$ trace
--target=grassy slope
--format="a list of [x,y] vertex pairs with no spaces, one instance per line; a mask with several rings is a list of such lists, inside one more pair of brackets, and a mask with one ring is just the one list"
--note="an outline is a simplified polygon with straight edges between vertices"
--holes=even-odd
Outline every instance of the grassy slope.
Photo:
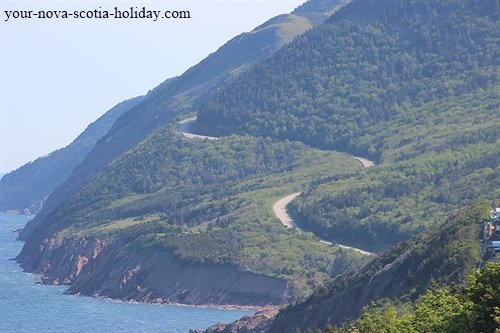
[[[144,97],[142,102],[118,118],[109,131],[94,147],[83,161],[75,169],[68,180],[54,190],[35,219],[29,222],[20,234],[19,238],[25,241],[36,228],[44,223],[48,214],[98,173],[109,163],[143,140],[150,134],[179,115],[191,112],[208,98],[212,92],[257,62],[268,57],[298,34],[302,33],[313,25],[323,22],[327,17],[324,13],[338,6],[337,0],[311,0],[308,7],[293,15],[281,15],[272,19],[250,32],[241,34],[229,41],[216,51],[178,77],[169,79],[150,91]],[[313,22],[306,18],[312,15],[316,18]]]

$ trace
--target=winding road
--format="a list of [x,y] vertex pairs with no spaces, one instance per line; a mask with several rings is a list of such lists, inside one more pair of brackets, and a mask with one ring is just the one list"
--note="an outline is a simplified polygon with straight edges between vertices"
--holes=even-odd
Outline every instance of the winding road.
[[192,117],[183,120],[178,123],[178,127],[179,131],[183,134],[183,136],[189,139],[201,139],[206,140],[204,139],[210,140],[214,140],[219,139],[216,137],[200,135],[190,132],[190,127],[192,123],[196,121],[197,117]]
[[362,157],[351,156],[356,160],[359,161],[365,169],[368,168],[375,166],[375,163],[372,161]]
[[[290,216],[287,211],[286,206],[298,196],[302,192],[298,192],[284,197],[278,200],[273,206],[273,211],[280,221],[284,225],[288,228],[292,228],[302,232],[302,230],[296,226],[293,220]],[[328,245],[336,245],[342,248],[347,249],[353,250],[364,255],[374,255],[376,254],[361,249],[327,241],[316,236],[321,243]]]
[[[273,204],[273,211],[276,216],[286,228],[292,228],[302,232],[302,230],[296,226],[286,209],[287,205],[297,197],[302,192],[296,192],[298,193],[291,194],[281,198]],[[214,140],[218,139],[217,137],[201,135],[190,132],[190,127],[193,122],[196,121],[197,117],[193,117],[182,120],[178,124],[178,130],[183,136],[190,139]],[[361,249],[327,241],[318,237],[320,242],[327,245],[336,245],[342,248],[356,251],[364,255],[375,255],[375,254]],[[362,157],[351,156],[361,163],[364,168],[369,168],[375,166],[375,162]]]
[[288,228],[293,228],[299,230],[301,230],[294,223],[292,219],[288,213],[286,209],[286,206],[298,196],[301,192],[299,192],[284,197],[278,200],[273,206],[273,211],[275,215],[276,215],[283,225],[284,225]]

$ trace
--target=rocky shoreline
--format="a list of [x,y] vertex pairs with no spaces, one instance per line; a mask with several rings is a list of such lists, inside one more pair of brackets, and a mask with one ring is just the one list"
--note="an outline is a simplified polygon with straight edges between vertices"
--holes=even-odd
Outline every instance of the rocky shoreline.
[[273,319],[278,313],[279,309],[275,308],[263,308],[252,315],[248,315],[241,318],[231,323],[218,323],[209,327],[205,330],[190,330],[189,333],[232,333],[236,332],[241,333],[265,333],[269,329]]
[[39,275],[37,283],[68,286],[67,294],[110,298],[116,300],[160,304],[213,307],[229,309],[240,309],[258,311],[269,306],[277,307],[286,303],[290,296],[288,284],[285,280],[243,271],[228,265],[215,265],[203,263],[197,263],[179,259],[172,250],[164,250],[148,254],[135,251],[120,242],[81,237],[62,238],[43,239],[36,248],[25,247],[16,259],[25,271]]

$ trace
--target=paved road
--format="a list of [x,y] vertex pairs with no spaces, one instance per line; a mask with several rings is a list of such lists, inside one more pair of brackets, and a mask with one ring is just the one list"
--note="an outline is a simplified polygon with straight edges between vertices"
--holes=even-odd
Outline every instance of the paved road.
[[[217,137],[201,135],[190,132],[190,125],[196,121],[197,117],[192,117],[183,120],[179,122],[178,127],[179,131],[187,138],[192,139],[203,139],[214,140],[218,139]],[[374,162],[363,157],[351,156],[355,159],[361,163],[364,168],[369,168],[375,166]]]
[[352,156],[353,158],[361,163],[364,168],[369,168],[375,166],[375,163],[372,161],[365,158],[361,157]]
[[195,133],[190,132],[190,127],[192,123],[196,121],[197,117],[192,117],[183,120],[179,122],[178,127],[179,131],[187,138],[192,139],[201,139],[214,140],[219,139],[216,137],[208,136],[195,134]]
[[300,230],[294,223],[292,219],[288,213],[286,209],[286,206],[300,194],[302,192],[298,192],[284,197],[278,200],[273,206],[273,210],[275,214],[281,222],[284,225],[288,228],[294,228]]
[[[280,221],[284,225],[288,228],[293,228],[301,232],[303,231],[296,226],[286,209],[286,206],[298,196],[301,192],[291,194],[282,198],[275,202],[273,206],[273,211]],[[356,251],[364,255],[374,255],[376,254],[361,249],[340,244],[327,241],[318,237],[319,241],[324,244],[329,245],[336,245],[342,248]]]

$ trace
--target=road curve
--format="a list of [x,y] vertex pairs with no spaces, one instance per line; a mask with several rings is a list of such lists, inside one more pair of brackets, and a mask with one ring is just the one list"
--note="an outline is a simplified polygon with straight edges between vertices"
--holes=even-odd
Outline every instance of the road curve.
[[288,228],[294,228],[300,230],[294,223],[292,219],[288,213],[286,209],[286,206],[300,194],[302,192],[298,192],[284,197],[275,202],[273,206],[273,211],[275,215],[276,215],[283,225],[284,225]]
[[353,158],[361,163],[364,168],[369,168],[375,166],[375,163],[372,161],[362,157],[352,156],[352,158]]
[[[276,216],[280,221],[286,228],[293,228],[301,232],[303,231],[296,226],[286,209],[286,206],[298,196],[302,192],[298,192],[281,198],[273,204],[273,211]],[[321,243],[328,245],[336,245],[342,248],[347,249],[353,250],[364,255],[374,255],[376,254],[361,249],[327,241],[316,236]]]
[[197,117],[193,117],[182,120],[178,124],[178,129],[181,134],[185,137],[189,139],[215,140],[219,138],[211,136],[200,135],[190,132],[190,127],[192,123],[196,121]]
[[[217,137],[201,135],[190,132],[190,125],[196,121],[197,117],[191,117],[178,122],[178,128],[179,132],[185,137],[189,139],[203,139],[214,140],[218,139]],[[362,157],[353,156],[351,157],[360,162],[364,168],[369,168],[375,166],[374,162],[366,158]],[[290,201],[294,199],[292,198]]]

